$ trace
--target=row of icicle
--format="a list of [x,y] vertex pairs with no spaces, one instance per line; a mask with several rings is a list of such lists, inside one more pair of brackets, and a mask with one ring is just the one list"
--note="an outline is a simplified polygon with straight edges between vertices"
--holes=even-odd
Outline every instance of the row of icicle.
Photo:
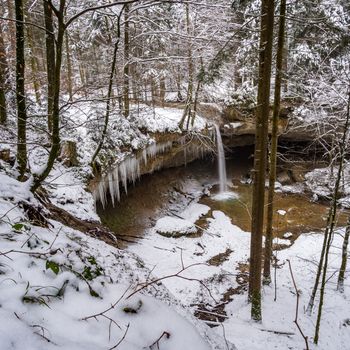
[[[126,158],[111,171],[107,175],[103,176],[93,194],[95,202],[100,201],[103,207],[105,207],[108,199],[108,193],[113,206],[115,205],[115,201],[120,201],[121,189],[121,184],[127,194],[128,183],[134,183],[140,177],[141,173],[140,169],[142,164],[146,165],[149,160],[170,150],[173,146],[173,142],[171,141],[161,143],[157,143],[155,142],[148,146],[137,156],[133,155]],[[199,146],[195,144],[191,143],[186,144],[185,138],[182,138],[180,142],[183,148],[184,156],[186,162],[187,157],[195,156],[195,158],[204,157],[206,153],[210,152],[210,149],[204,146]],[[158,170],[163,166],[160,163],[157,168],[152,170]]]

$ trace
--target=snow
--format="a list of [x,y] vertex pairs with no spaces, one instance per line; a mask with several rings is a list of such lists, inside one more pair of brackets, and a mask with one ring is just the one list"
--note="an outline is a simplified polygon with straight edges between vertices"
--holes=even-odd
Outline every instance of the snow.
[[225,192],[220,192],[211,197],[213,199],[219,201],[223,201],[237,199],[239,198],[239,195],[237,193],[230,191],[223,191]]
[[[347,349],[350,338],[347,328],[342,325],[348,317],[348,300],[350,291],[349,287],[343,296],[334,292],[336,276],[333,272],[340,267],[340,247],[343,239],[337,233],[332,246],[329,274],[330,280],[327,285],[324,315],[321,327],[321,340],[318,347],[313,346],[312,339],[317,309],[309,318],[304,312],[312,287],[315,271],[315,264],[318,260],[323,238],[322,234],[316,233],[303,234],[291,246],[290,233],[285,235],[285,239],[274,239],[274,243],[285,246],[283,250],[278,251],[277,285],[277,300],[274,302],[274,284],[263,287],[263,323],[253,323],[250,318],[250,306],[247,302],[247,293],[234,295],[232,300],[224,307],[227,315],[223,324],[227,340],[235,344],[238,349],[263,350],[267,345],[272,349],[300,349],[306,346],[294,323],[296,301],[294,288],[291,279],[287,260],[291,261],[293,272],[300,292],[299,321],[304,332],[309,338],[310,349]],[[163,280],[164,285],[178,298],[195,311],[197,304],[204,303],[208,309],[219,303],[224,293],[231,288],[239,287],[241,279],[237,273],[239,264],[247,264],[250,246],[250,234],[241,230],[222,211],[213,211],[207,219],[208,226],[200,237],[186,238],[166,238],[155,234],[152,229],[148,233],[150,239],[130,246],[129,250],[144,258],[146,266],[152,267],[155,276],[167,276],[175,274],[185,268],[181,275],[192,280],[173,278]],[[208,265],[209,259],[228,250],[232,251],[226,259],[218,266]],[[217,335],[222,335],[222,327],[216,327]],[[201,285],[197,281],[205,283],[211,294]],[[287,332],[291,335],[277,334],[273,332]],[[340,228],[339,233],[343,232]]]
[[[62,348],[75,350],[82,349],[104,349],[114,347],[126,335],[119,348],[126,350],[140,349],[151,345],[165,332],[170,334],[169,338],[163,336],[159,341],[162,349],[170,350],[179,349],[221,349],[215,335],[209,336],[211,331],[186,312],[184,307],[159,284],[156,289],[149,287],[129,298],[128,297],[140,284],[151,277],[150,272],[141,260],[131,253],[119,250],[91,237],[53,221],[50,229],[34,226],[28,222],[22,210],[17,204],[19,200],[30,200],[32,205],[40,205],[25,187],[26,183],[21,183],[2,174],[1,189],[10,188],[12,196],[10,200],[4,197],[0,198],[0,249],[2,253],[0,260],[1,277],[0,282],[0,317],[5,321],[0,324],[1,349],[26,349],[33,350]],[[92,315],[101,313],[121,298],[112,310],[105,313],[108,318],[100,316],[82,320]],[[125,313],[125,307],[139,303],[143,304],[136,313]],[[12,223],[21,221],[25,225],[15,230]]]
[[283,237],[287,239],[292,237],[293,235],[293,233],[289,232],[285,232],[287,233],[284,233]]
[[[181,131],[178,125],[182,117],[183,113],[183,109],[171,108],[160,108],[156,107],[152,112],[152,109],[144,107],[144,111],[140,114],[137,122],[139,127],[145,127],[148,131],[153,133],[160,132],[175,132],[180,133]],[[190,130],[195,131],[199,131],[205,128],[207,123],[205,119],[200,116],[196,116],[195,121],[193,126],[190,125]]]
[[[333,167],[317,168],[310,172],[305,175],[305,184],[308,190],[312,191],[316,196],[323,198],[331,198],[332,194],[334,190],[335,183],[338,170],[338,165]],[[339,203],[345,208],[349,208],[350,196],[350,184],[345,180],[341,180],[339,191],[340,193]],[[342,178],[346,179],[350,177],[350,164],[345,161]]]
[[195,233],[197,230],[194,224],[187,220],[182,219],[180,218],[176,218],[168,216],[167,216],[158,220],[154,228],[155,231],[160,234],[166,236],[174,237],[191,234],[191,233]]

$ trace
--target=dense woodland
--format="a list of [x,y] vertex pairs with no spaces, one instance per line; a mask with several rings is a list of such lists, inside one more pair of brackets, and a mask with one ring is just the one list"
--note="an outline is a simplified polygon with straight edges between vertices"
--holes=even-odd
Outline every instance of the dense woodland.
[[[52,349],[262,349],[268,346],[278,349],[350,349],[348,246],[350,230],[350,174],[349,151],[350,95],[350,3],[346,0],[217,0],[97,0],[0,0],[0,318],[0,344],[3,349]],[[243,169],[238,177],[232,169]]]

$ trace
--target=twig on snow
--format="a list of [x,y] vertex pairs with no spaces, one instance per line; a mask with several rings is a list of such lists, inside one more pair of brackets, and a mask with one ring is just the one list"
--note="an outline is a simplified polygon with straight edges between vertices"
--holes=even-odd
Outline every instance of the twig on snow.
[[295,323],[299,331],[305,342],[306,348],[306,350],[309,350],[308,338],[309,337],[305,335],[300,326],[298,322],[299,303],[299,299],[300,295],[299,291],[297,288],[295,280],[292,269],[291,263],[289,259],[287,259],[291,276],[293,284],[296,294],[297,301],[296,302],[296,306],[294,323]]

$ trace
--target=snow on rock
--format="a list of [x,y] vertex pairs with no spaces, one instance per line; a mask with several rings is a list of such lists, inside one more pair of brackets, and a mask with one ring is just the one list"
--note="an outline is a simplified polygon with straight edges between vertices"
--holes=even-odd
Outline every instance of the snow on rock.
[[286,239],[290,238],[294,235],[293,234],[292,232],[288,232],[284,233],[283,237]]
[[[333,168],[330,167],[315,169],[305,175],[306,183],[305,181],[307,187],[312,193],[318,197],[325,198],[331,198],[333,193],[338,170],[338,166],[334,166]],[[350,200],[350,186],[348,181],[341,181],[340,186],[340,197],[339,201],[345,208],[349,208]],[[347,180],[350,176],[350,163],[345,162],[342,176]]]
[[[137,123],[138,127],[142,128],[146,128],[150,132],[181,132],[179,127],[179,123],[182,117],[183,113],[183,109],[171,108],[155,108],[154,109],[144,107],[142,111],[139,115]],[[205,119],[200,116],[196,116],[193,127],[190,124],[190,130],[197,131],[203,130],[207,123]]]
[[156,232],[163,236],[170,237],[178,237],[183,236],[197,232],[195,225],[191,222],[187,220],[170,216],[166,216],[158,220],[154,228],[155,232]]
[[194,223],[201,217],[209,212],[210,208],[206,205],[201,204],[197,203],[192,203],[181,213],[181,217],[193,223]]

